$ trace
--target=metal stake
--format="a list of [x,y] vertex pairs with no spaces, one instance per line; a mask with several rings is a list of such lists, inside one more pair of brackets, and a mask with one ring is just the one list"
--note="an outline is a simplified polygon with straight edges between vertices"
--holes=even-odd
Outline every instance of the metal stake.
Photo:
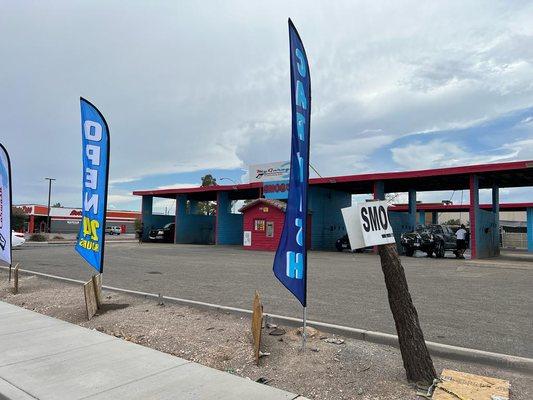
[[306,307],[303,307],[303,321],[302,340],[302,352],[305,351],[306,345],[306,328],[307,312]]

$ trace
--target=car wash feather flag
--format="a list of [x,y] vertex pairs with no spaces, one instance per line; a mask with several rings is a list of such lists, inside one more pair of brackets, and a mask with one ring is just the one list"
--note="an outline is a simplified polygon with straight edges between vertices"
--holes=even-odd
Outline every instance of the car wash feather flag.
[[103,272],[105,222],[106,218],[109,162],[109,129],[103,116],[94,105],[80,97],[81,107],[82,151],[83,170],[82,187],[82,221],[75,249],[99,274]]
[[311,92],[310,73],[306,53],[298,33],[291,20],[289,19],[290,65],[292,118],[291,163],[288,198],[284,224],[278,248],[275,255],[273,270],[275,275],[287,289],[295,295],[304,307],[306,306],[307,252],[306,236],[307,230],[307,198],[309,166]]
[[11,265],[12,261],[12,244],[11,211],[12,207],[11,184],[11,172],[10,161],[8,153],[4,146],[0,143],[0,259]]

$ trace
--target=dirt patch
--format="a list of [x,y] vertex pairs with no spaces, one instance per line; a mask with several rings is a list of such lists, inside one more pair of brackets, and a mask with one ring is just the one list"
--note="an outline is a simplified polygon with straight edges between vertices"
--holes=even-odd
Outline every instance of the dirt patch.
[[[250,319],[223,312],[207,311],[166,302],[164,306],[157,305],[157,299],[150,299],[113,292],[104,291],[104,309],[90,321],[86,321],[82,287],[77,285],[33,276],[23,275],[20,280],[20,294],[13,295],[7,283],[7,273],[3,270],[0,274],[0,299],[31,310],[90,328],[205,365],[254,380],[261,380],[273,386],[306,396],[311,399],[333,399],[380,400],[417,399],[413,386],[406,382],[400,354],[397,349],[327,334],[319,331],[308,339],[308,350],[302,354],[299,334],[290,327],[264,328],[261,351],[271,353],[262,359],[259,367],[254,364],[251,340]],[[533,377],[483,366],[434,358],[435,366],[439,372],[444,368],[497,377],[511,381],[512,392],[511,399],[524,400],[533,398]],[[275,329],[278,336],[268,334]],[[327,342],[327,338],[341,339]],[[287,333],[279,335],[282,328]]]

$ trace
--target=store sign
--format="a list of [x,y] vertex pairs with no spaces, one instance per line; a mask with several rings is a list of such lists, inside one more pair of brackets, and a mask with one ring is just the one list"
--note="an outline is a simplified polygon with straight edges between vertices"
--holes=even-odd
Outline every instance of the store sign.
[[310,71],[307,58],[303,44],[291,20],[289,18],[289,39],[291,83],[291,107],[292,113],[291,158],[289,182],[289,192],[283,228],[274,260],[273,271],[277,279],[299,300],[303,307],[306,307],[307,289],[307,243],[305,239],[307,235],[308,196],[310,133],[311,91]]
[[290,161],[285,161],[281,162],[276,162],[264,164],[249,165],[249,183],[256,182],[288,181],[290,176]]
[[11,169],[9,156],[6,149],[0,144],[0,260],[5,262],[11,265],[12,260],[11,249],[12,232],[11,221],[11,210],[12,206],[11,201]]
[[265,182],[263,185],[263,194],[266,199],[287,199],[289,191],[289,180],[285,181],[281,181]]
[[372,201],[370,202],[358,203],[354,206],[342,209],[342,213],[349,237],[351,247],[353,250],[370,246],[395,243],[392,227],[387,212],[388,205],[386,201]]
[[76,251],[99,273],[103,273],[104,246],[105,242],[104,233],[106,216],[109,166],[109,129],[103,116],[93,105],[84,99],[81,99],[82,145],[83,178],[82,183],[82,208],[81,212],[82,222],[79,231],[78,240],[75,246]]

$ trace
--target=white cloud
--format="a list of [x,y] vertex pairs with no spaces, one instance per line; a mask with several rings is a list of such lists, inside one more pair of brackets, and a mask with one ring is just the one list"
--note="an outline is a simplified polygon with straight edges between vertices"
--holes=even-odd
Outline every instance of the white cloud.
[[174,189],[191,188],[198,187],[201,185],[194,183],[176,183],[174,184],[173,184],[158,186],[157,189]]
[[509,160],[516,157],[519,153],[516,149],[506,146],[502,149],[487,154],[470,152],[465,150],[462,146],[454,143],[444,141],[440,139],[435,139],[423,144],[418,142],[391,149],[393,160],[399,165],[409,170],[443,167],[458,165],[469,165],[502,161]]
[[533,160],[533,138],[530,139],[520,140],[504,145],[504,148],[510,151],[514,152],[516,158],[523,160]]
[[[301,32],[309,58],[313,87],[311,159],[322,175],[355,173],[376,168],[367,155],[405,135],[469,126],[533,105],[533,3],[523,2],[422,2],[412,0],[393,2],[312,2],[272,2],[260,4],[237,1],[203,5],[162,0],[150,8],[140,3],[107,2],[104,16],[99,2],[7,3],[0,14],[0,53],[0,101],[2,105],[2,140],[12,152],[15,180],[15,198],[24,201],[40,201],[43,175],[58,177],[56,195],[64,202],[79,202],[81,179],[79,111],[77,100],[80,94],[94,102],[107,118],[111,133],[111,182],[124,184],[155,175],[204,170],[241,168],[249,164],[289,158],[290,100],[286,17],[290,14]],[[479,158],[462,150],[451,140],[426,146],[425,152],[404,145],[395,151],[426,167],[441,165],[450,159],[465,162]],[[497,160],[515,155],[517,149],[509,147],[482,157]]]

